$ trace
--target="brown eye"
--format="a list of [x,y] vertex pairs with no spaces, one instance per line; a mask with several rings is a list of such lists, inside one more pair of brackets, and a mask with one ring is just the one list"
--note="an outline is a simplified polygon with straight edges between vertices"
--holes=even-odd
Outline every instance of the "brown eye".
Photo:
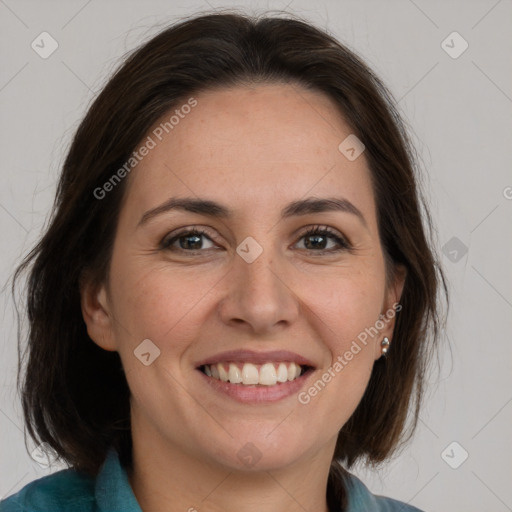
[[[210,238],[204,230],[196,229],[180,231],[172,237],[165,238],[161,244],[161,249],[173,251],[180,251],[189,252],[200,251],[204,249],[203,244],[203,238],[207,238],[211,242]],[[177,241],[178,243],[178,247],[173,247]],[[210,250],[210,247],[205,248]]]
[[[343,250],[347,250],[351,248],[350,244],[342,237],[337,234],[337,233],[326,227],[317,226],[310,229],[301,235],[301,239],[305,239],[304,249],[315,252],[325,252],[329,253],[336,252]],[[330,240],[332,240],[339,246],[336,248],[331,248],[327,249],[326,246]]]

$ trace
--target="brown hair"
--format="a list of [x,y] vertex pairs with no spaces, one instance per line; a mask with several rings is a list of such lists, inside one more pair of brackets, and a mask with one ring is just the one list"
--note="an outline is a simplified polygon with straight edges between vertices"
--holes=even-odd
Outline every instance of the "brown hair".
[[[132,53],[114,74],[89,109],[75,135],[62,168],[51,221],[36,247],[30,252],[15,273],[13,287],[23,272],[29,270],[27,283],[28,339],[28,359],[22,389],[20,385],[22,357],[19,361],[18,381],[28,433],[37,443],[45,442],[68,464],[95,476],[111,444],[119,451],[122,465],[131,465],[130,393],[118,353],[105,351],[90,340],[81,314],[79,283],[86,272],[98,283],[108,279],[109,262],[126,179],[113,188],[107,200],[98,200],[94,194],[126,161],[154,123],[184,99],[202,90],[243,84],[280,82],[296,84],[324,94],[337,104],[347,123],[366,147],[364,154],[372,176],[381,241],[388,263],[405,266],[407,275],[401,299],[402,309],[396,319],[392,347],[387,357],[376,360],[367,389],[355,412],[339,433],[328,485],[329,504],[340,503],[342,473],[335,461],[342,462],[349,468],[361,458],[372,464],[380,463],[412,435],[417,423],[428,365],[438,344],[441,322],[438,293],[447,287],[432,250],[432,222],[418,187],[417,166],[412,146],[389,91],[357,55],[322,30],[294,17],[252,17],[231,13],[196,15],[164,30]],[[412,410],[412,421],[406,436],[408,412]]]

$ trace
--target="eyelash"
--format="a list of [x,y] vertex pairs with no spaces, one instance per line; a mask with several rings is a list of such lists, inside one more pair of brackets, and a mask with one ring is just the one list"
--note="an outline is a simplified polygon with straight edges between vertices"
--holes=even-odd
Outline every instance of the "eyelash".
[[[299,240],[315,235],[321,235],[334,240],[340,247],[336,249],[317,250],[307,249],[302,249],[307,251],[331,254],[351,250],[352,248],[348,241],[326,226],[315,226],[310,228],[299,236]],[[207,231],[199,228],[194,227],[182,231],[178,233],[171,238],[164,238],[160,245],[160,249],[175,252],[182,252],[194,254],[206,251],[202,250],[187,250],[179,248],[175,248],[171,247],[176,241],[187,236],[196,236],[198,237],[205,236],[213,242]]]

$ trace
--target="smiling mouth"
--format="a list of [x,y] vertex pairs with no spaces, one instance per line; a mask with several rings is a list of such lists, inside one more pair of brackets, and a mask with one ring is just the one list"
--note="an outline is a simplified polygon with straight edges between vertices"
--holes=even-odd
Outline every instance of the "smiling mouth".
[[231,362],[223,362],[221,363],[201,365],[198,369],[207,376],[219,381],[226,382],[243,386],[272,386],[293,381],[313,370],[312,366],[300,365],[294,362],[269,362],[262,364]]

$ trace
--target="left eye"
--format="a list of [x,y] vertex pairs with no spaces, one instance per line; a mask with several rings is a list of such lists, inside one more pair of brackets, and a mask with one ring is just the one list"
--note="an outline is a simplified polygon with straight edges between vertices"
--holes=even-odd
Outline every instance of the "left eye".
[[309,248],[314,247],[322,249],[326,249],[323,245],[330,239],[334,241],[340,247],[323,251],[326,252],[336,252],[342,250],[346,250],[350,249],[350,245],[345,239],[326,227],[315,227],[310,229],[305,233],[301,235],[300,239],[311,240],[313,241],[307,245],[311,246],[304,249],[309,250],[313,250]]

